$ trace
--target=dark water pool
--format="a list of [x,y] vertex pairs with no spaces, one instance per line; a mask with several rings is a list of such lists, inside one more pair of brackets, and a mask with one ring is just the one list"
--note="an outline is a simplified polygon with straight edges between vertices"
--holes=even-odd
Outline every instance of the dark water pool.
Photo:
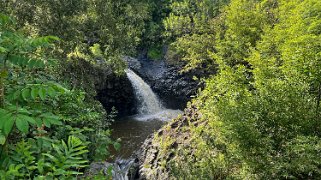
[[177,117],[177,116],[183,112],[179,110],[168,110],[168,109],[161,112],[152,115],[134,116],[124,118],[116,120],[112,125],[110,129],[113,129],[112,136],[115,139],[121,138],[121,146],[122,144],[121,150],[117,152],[113,152],[113,157],[127,158],[131,156],[133,152],[139,149],[139,148],[148,136],[162,127],[167,121]]
[[152,133],[157,130],[161,128],[161,126],[166,122],[157,120],[143,121],[138,121],[132,118],[124,118],[126,119],[121,119],[116,121],[111,127],[113,130],[112,137],[115,139],[121,138],[121,144],[122,146],[120,151],[118,152],[113,152],[113,155],[117,157],[127,158],[131,156],[133,152],[139,148],[147,137]]

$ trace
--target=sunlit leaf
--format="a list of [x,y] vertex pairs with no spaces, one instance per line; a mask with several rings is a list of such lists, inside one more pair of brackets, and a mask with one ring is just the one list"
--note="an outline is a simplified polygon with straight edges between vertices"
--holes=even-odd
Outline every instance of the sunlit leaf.
[[30,89],[28,88],[26,88],[22,90],[22,96],[25,101],[27,101],[29,99],[30,95]]
[[33,118],[29,116],[20,114],[19,115],[18,114],[19,118],[23,119],[28,122],[32,124],[36,124],[36,120]]
[[41,99],[41,100],[45,100],[46,96],[46,89],[44,88],[40,88],[38,94]]
[[39,91],[38,93],[38,88],[34,87],[32,87],[31,90],[31,95],[32,99],[36,99],[38,95]]
[[29,125],[27,120],[24,120],[26,119],[22,116],[18,115],[16,121],[16,125],[19,130],[24,133],[27,133],[29,129]]
[[6,141],[6,137],[4,135],[0,134],[0,145],[4,145],[4,144]]
[[8,111],[4,109],[0,109],[0,129],[2,129],[6,121],[11,115]]
[[47,119],[43,119],[43,123],[46,127],[50,128],[51,126],[51,122]]
[[7,135],[11,132],[15,121],[15,116],[14,118],[11,114],[9,117],[8,115],[4,123],[3,131],[5,134],[6,135]]
[[49,88],[48,86],[47,92],[50,97],[54,97],[56,94],[55,88],[54,90],[51,86]]

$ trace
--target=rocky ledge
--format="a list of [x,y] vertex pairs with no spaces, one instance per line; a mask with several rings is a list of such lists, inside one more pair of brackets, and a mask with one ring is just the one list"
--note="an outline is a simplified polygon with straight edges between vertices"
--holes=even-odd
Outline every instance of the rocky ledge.
[[203,122],[200,122],[201,115],[195,106],[190,107],[185,109],[184,115],[173,120],[161,129],[146,139],[141,148],[136,152],[134,156],[138,159],[139,169],[139,175],[140,179],[170,179],[170,164],[175,160],[176,156],[174,152],[179,148],[183,148],[190,145],[190,131],[187,127],[191,125],[197,126]]

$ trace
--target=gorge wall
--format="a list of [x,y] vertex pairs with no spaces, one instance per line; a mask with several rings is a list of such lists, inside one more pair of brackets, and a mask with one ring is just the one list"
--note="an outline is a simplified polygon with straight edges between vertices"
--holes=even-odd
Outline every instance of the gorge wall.
[[100,60],[94,63],[89,62],[83,59],[75,59],[76,63],[71,62],[67,63],[65,68],[69,70],[64,73],[64,77],[68,77],[72,80],[71,84],[75,87],[83,87],[87,93],[90,99],[93,96],[103,105],[107,112],[111,112],[114,106],[118,112],[118,115],[123,116],[128,115],[132,115],[136,113],[135,104],[135,98],[132,86],[125,73],[122,75],[118,75],[114,73],[110,66],[108,66],[105,62]]
[[[187,103],[197,92],[202,85],[200,82],[193,79],[194,72],[181,74],[180,72],[181,66],[168,63],[164,60],[153,61],[146,58],[141,58],[123,57],[123,60],[127,62],[129,68],[131,69],[146,81],[150,85],[152,89],[159,97],[162,101],[164,107],[174,109],[184,109]],[[97,98],[109,113],[114,106],[117,110],[119,115],[122,116],[132,115],[137,113],[137,107],[135,107],[136,101],[132,85],[125,74],[121,76],[118,76],[112,73],[104,73],[107,71],[102,68],[96,68],[93,75],[97,77],[94,80],[97,93]]]
[[124,57],[124,59],[128,64],[128,66],[132,69],[148,83],[156,94],[162,99],[165,107],[175,109],[183,109],[186,107],[186,103],[195,95],[200,87],[202,87],[201,83],[193,78],[193,76],[197,75],[193,72],[187,73],[180,73],[181,66],[177,64],[171,64],[163,60],[150,60],[146,58],[141,58],[137,59],[129,57]]

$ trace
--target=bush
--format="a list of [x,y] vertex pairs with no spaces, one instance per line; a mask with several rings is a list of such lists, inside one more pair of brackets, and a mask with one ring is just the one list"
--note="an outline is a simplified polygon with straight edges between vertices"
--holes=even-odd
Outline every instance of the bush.
[[[301,1],[297,0],[279,1],[249,1],[237,0],[230,3],[225,12],[225,27],[222,38],[218,42],[216,52],[210,52],[211,56],[219,64],[219,73],[206,81],[206,87],[194,101],[198,106],[202,115],[202,121],[207,122],[205,126],[194,127],[190,126],[192,141],[189,147],[177,150],[178,158],[172,162],[171,168],[174,177],[209,179],[320,179],[320,160],[317,156],[320,152],[320,142],[321,138],[320,129],[320,66],[320,31],[315,30],[320,24],[320,14],[321,2],[316,0]],[[244,8],[240,13],[240,9]]]
[[[108,128],[109,122],[113,120],[114,114],[106,115],[100,111],[103,108],[95,102],[89,101],[85,102],[85,93],[78,90],[69,90],[57,82],[55,77],[50,69],[55,68],[55,63],[51,63],[52,59],[47,57],[45,53],[54,47],[54,42],[60,40],[54,36],[36,37],[28,37],[15,30],[15,23],[11,18],[0,14],[0,28],[1,32],[0,41],[0,128],[0,174],[1,179],[46,179],[44,178],[74,179],[84,171],[84,168],[88,166],[89,160],[104,158],[109,157],[108,146],[113,145],[119,149],[119,143],[111,140]],[[99,152],[96,151],[103,149],[103,151]]]

